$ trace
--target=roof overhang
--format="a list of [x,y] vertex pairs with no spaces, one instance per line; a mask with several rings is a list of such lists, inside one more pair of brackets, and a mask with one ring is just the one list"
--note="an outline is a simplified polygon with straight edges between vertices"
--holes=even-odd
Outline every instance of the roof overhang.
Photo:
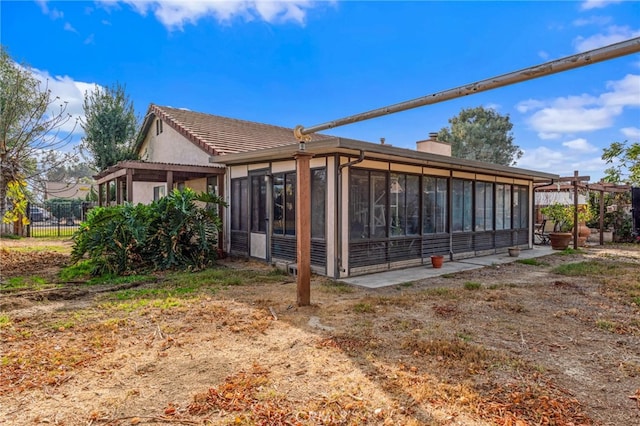
[[122,161],[102,171],[98,174],[94,176],[96,183],[101,184],[125,176],[130,172],[133,181],[158,182],[166,182],[167,173],[172,171],[173,177],[173,181],[177,182],[187,180],[207,177],[213,175],[221,175],[225,173],[225,166],[220,164],[202,165],[191,165],[167,163],[159,163],[129,160],[131,161]]
[[[409,149],[343,138],[330,138],[328,139],[306,143],[304,147],[306,152],[316,155],[341,154],[357,157],[362,151],[366,159],[381,160],[469,172],[482,173],[521,179],[531,180],[535,183],[549,183],[558,179],[560,175],[506,166],[427,153]],[[228,154],[209,157],[212,163],[231,165],[280,160],[293,157],[300,149],[298,142],[293,144],[272,148],[233,154]]]

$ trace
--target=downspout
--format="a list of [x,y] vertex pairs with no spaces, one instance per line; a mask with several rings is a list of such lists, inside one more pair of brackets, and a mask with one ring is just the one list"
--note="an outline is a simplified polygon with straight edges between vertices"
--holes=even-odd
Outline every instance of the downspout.
[[[358,159],[349,162],[338,166],[337,192],[338,196],[337,208],[338,214],[337,227],[336,225],[337,235],[335,247],[337,270],[335,271],[334,278],[338,279],[343,268],[342,249],[341,251],[342,243],[342,226],[343,216],[342,193],[342,170],[347,167],[350,167],[365,160],[365,152],[361,149]],[[338,162],[340,157],[338,156]]]

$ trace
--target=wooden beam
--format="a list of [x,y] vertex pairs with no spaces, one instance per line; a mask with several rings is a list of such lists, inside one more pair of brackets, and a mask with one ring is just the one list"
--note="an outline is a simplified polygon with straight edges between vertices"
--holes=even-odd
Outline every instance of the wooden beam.
[[96,180],[97,183],[99,184],[103,183],[108,182],[116,178],[123,176],[125,176],[127,172],[126,169],[121,169],[111,173],[110,173]]
[[600,207],[599,227],[600,233],[599,238],[599,242],[601,246],[604,245],[604,220],[605,208],[604,210],[605,204],[604,191],[600,191],[600,204],[599,209]]
[[[574,249],[577,250],[578,248],[578,226],[579,228],[578,219],[578,183],[585,177],[579,177],[577,169],[574,173],[574,177],[572,181],[574,188],[574,209],[573,213],[574,215],[573,224],[574,222],[573,231],[573,241]],[[591,177],[586,177],[587,182]]]
[[126,198],[127,202],[132,203],[133,201],[133,169],[127,169],[126,180]]
[[122,193],[121,182],[120,178],[116,178],[115,181],[115,187],[116,195],[115,193],[116,199],[116,205],[121,205],[122,203]]
[[99,183],[98,186],[98,206],[103,207],[104,198],[103,195],[104,185],[103,183]]
[[314,155],[304,151],[298,151],[294,157],[296,161],[296,174],[297,178],[296,191],[296,227],[297,249],[297,302],[298,306],[308,306],[311,304],[310,299],[310,284],[311,272],[310,265],[311,217],[311,198],[310,159]]
[[173,172],[172,170],[168,170],[166,173],[166,179],[167,191],[167,195],[173,190],[174,180]]
[[561,177],[556,181],[561,182],[569,182],[574,183],[587,182],[590,180],[590,176],[579,176],[577,175],[577,171],[574,171],[574,176],[570,177]]

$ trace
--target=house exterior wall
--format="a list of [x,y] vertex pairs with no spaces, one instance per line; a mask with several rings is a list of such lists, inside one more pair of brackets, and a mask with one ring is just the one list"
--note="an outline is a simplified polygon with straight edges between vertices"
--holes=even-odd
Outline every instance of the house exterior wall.
[[200,179],[195,179],[186,181],[185,184],[186,187],[190,188],[196,192],[206,192],[207,190],[207,179],[205,178],[198,178]]
[[154,199],[154,187],[160,186],[164,188],[165,194],[167,194],[166,185],[165,183],[151,182],[133,182],[133,196],[132,203],[135,204],[141,203],[144,204],[150,204]]
[[191,164],[194,165],[209,165],[209,156],[205,151],[189,140],[164,122],[162,133],[156,135],[156,126],[153,124],[148,132],[139,152],[143,161],[166,163]]

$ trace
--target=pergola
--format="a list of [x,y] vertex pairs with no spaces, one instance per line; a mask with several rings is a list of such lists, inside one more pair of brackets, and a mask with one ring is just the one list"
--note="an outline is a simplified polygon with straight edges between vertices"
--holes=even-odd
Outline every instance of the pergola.
[[[600,246],[604,244],[604,193],[621,193],[631,191],[631,186],[624,184],[617,184],[605,182],[588,183],[590,176],[579,176],[578,171],[575,171],[573,176],[565,177],[561,177],[554,183],[547,185],[535,187],[535,191],[552,190],[556,188],[556,184],[560,185],[564,188],[572,188],[574,196],[574,223],[578,222],[578,190],[591,191],[595,191],[600,193],[599,200],[599,228],[600,232],[599,241]],[[577,226],[574,230],[574,248],[578,248],[578,243]]]
[[222,176],[225,172],[224,166],[218,165],[190,165],[166,163],[158,163],[130,160],[118,163],[102,171],[94,177],[98,185],[98,206],[108,205],[108,199],[105,199],[104,194],[109,194],[109,186],[115,183],[116,191],[116,198],[115,203],[119,205],[124,201],[131,201],[133,197],[133,182],[147,182],[166,183],[168,190],[172,188],[175,182],[182,182],[195,179],[209,177],[213,175]]

